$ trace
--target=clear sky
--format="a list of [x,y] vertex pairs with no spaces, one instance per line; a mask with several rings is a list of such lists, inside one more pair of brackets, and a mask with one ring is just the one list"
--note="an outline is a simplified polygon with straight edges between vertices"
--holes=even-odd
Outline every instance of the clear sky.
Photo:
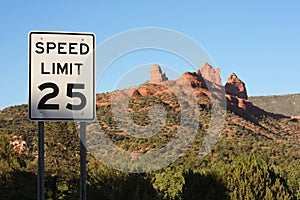
[[[0,80],[1,88],[0,109],[10,106],[27,103],[28,95],[28,32],[32,30],[51,31],[94,32],[97,38],[97,44],[118,33],[135,28],[150,27],[158,27],[172,29],[187,35],[203,46],[220,69],[223,82],[225,82],[231,72],[235,72],[246,84],[249,95],[266,95],[300,93],[300,11],[300,1],[278,1],[274,0],[266,1],[199,1],[151,0],[105,1],[101,0],[95,1],[58,0],[46,1],[10,1],[6,0],[0,2],[0,20],[1,24],[0,41],[1,63],[1,76]],[[137,54],[136,60],[132,55],[132,62],[136,67],[137,60],[143,63],[164,63],[164,54],[148,59],[144,52],[144,57]],[[110,90],[109,86],[102,84],[97,86],[97,92]],[[130,59],[126,59],[126,65],[130,65]],[[166,63],[170,65],[177,65],[182,63]],[[180,67],[179,71],[184,71],[184,66]]]

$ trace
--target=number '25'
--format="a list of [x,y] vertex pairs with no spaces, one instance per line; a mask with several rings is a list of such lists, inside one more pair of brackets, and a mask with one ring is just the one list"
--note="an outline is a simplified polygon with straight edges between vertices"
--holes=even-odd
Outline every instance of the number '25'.
[[[47,88],[52,88],[53,90],[52,92],[47,94],[43,97],[41,99],[38,104],[38,109],[57,110],[59,110],[59,104],[53,104],[45,103],[50,99],[55,98],[59,93],[59,88],[55,83],[47,82],[42,84],[38,87],[41,91],[42,91]],[[82,93],[78,92],[74,92],[73,89],[84,89],[84,84],[72,83],[68,83],[67,86],[67,93],[66,95],[71,98],[79,98],[80,100],[80,104],[76,105],[75,105],[68,103],[66,106],[67,109],[72,110],[79,110],[83,109],[86,105],[86,98]]]

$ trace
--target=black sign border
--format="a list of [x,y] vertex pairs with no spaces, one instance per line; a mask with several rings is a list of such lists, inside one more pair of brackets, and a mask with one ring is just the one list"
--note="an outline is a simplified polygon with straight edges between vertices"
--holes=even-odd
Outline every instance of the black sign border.
[[[29,82],[28,89],[29,87],[28,107],[28,119],[31,121],[84,121],[91,121],[95,120],[96,114],[96,103],[95,82],[95,47],[96,37],[94,33],[74,32],[67,32],[47,31],[30,31],[28,35],[29,40],[28,47],[28,59],[29,57],[28,64]],[[32,40],[31,36],[35,34],[40,34],[38,35],[45,34],[66,35],[75,35],[92,36],[93,40],[93,108],[93,114],[92,118],[37,118],[32,117],[31,108],[31,71],[32,73],[31,66],[31,62],[32,58],[31,51],[31,44]]]

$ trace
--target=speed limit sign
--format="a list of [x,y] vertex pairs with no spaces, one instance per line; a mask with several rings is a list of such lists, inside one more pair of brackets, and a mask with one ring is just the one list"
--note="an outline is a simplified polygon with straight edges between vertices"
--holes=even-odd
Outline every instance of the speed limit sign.
[[85,121],[94,120],[95,116],[95,35],[92,33],[77,33],[55,32],[30,32],[29,37],[29,119],[35,121]]

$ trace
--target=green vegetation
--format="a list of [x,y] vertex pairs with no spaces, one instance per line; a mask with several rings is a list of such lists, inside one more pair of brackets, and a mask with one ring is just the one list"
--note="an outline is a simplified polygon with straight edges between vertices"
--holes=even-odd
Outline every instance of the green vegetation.
[[[105,165],[89,154],[87,160],[87,181],[88,199],[105,199],[109,200],[120,199],[170,200],[217,199],[263,199],[267,200],[280,199],[300,199],[300,158],[300,147],[298,143],[300,135],[300,123],[294,120],[284,119],[279,120],[266,116],[259,116],[259,124],[255,124],[233,113],[228,110],[224,129],[218,142],[211,153],[203,158],[198,157],[199,149],[209,123],[209,105],[201,103],[200,110],[199,129],[191,146],[176,161],[165,168],[153,172],[137,174],[121,172]],[[37,124],[27,121],[27,108],[24,104],[8,108],[0,112],[0,187],[1,199],[36,199],[37,175]],[[74,123],[60,122],[47,122],[45,126],[45,199],[79,199],[79,137],[76,131]],[[175,136],[177,131],[176,127],[180,121],[180,113],[176,101],[168,94],[163,102],[167,112],[166,126],[155,136],[148,138],[135,138],[122,132],[115,123],[109,105],[105,104],[97,107],[98,119],[106,134],[116,145],[132,152],[145,152],[156,150],[164,146]],[[137,124],[146,125],[150,122],[147,109],[155,103],[163,103],[159,98],[152,98],[138,97],[130,102],[131,117]],[[20,136],[27,144],[26,150],[20,153],[16,152],[10,142],[14,140],[15,136]],[[96,99],[101,102],[109,102],[109,94],[104,94]]]

